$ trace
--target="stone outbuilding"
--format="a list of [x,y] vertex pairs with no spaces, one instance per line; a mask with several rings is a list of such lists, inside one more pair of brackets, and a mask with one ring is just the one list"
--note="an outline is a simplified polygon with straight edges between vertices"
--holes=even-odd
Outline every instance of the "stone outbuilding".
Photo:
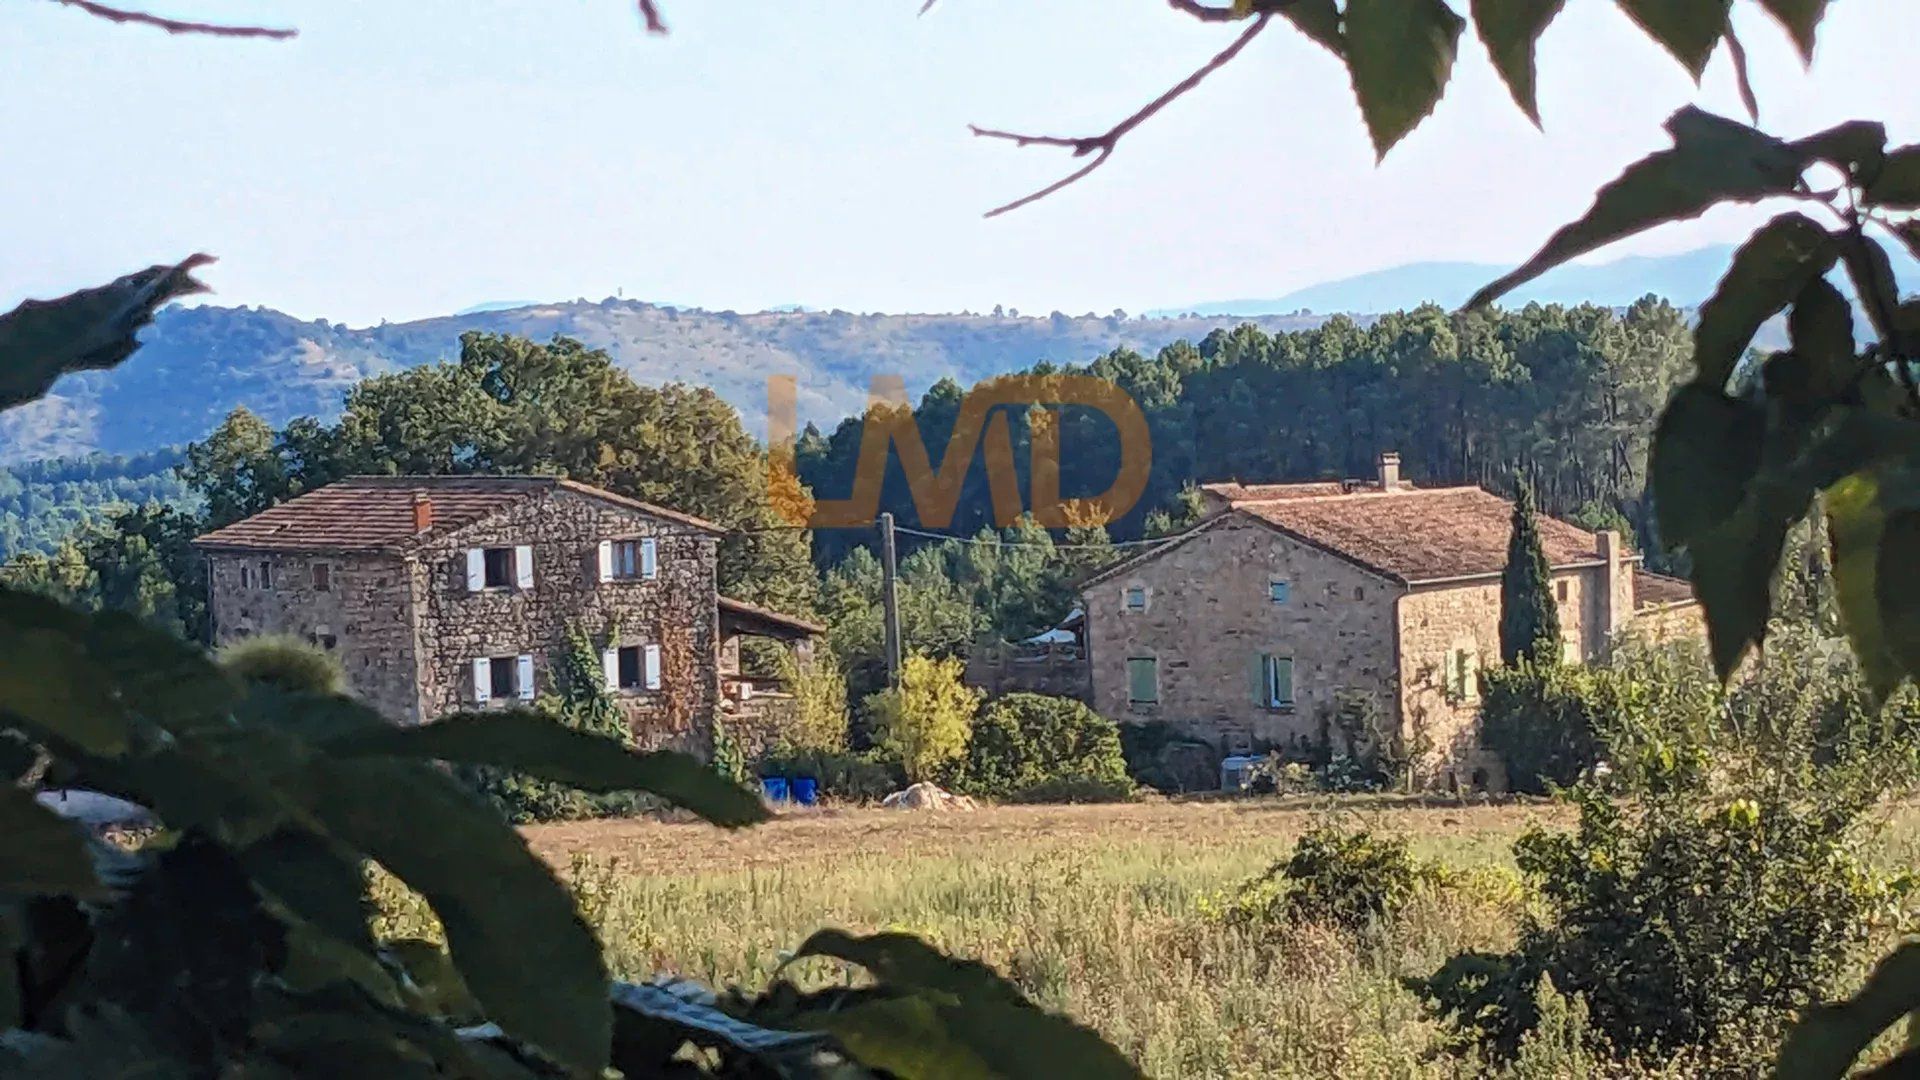
[[721,692],[722,643],[742,633],[771,633],[786,642],[804,641],[817,627],[719,597],[715,560],[723,529],[699,518],[557,477],[460,477],[355,477],[325,486],[195,539],[208,561],[210,611],[216,645],[260,634],[292,634],[337,655],[354,694],[395,721],[419,723],[459,710],[530,701],[558,689],[555,672],[576,631],[585,635],[640,744],[707,752]]
[[[1512,503],[1476,487],[1418,488],[1400,478],[1398,454],[1384,454],[1374,480],[1203,487],[1205,515],[1195,528],[1087,578],[1080,587],[1096,710],[1120,722],[1163,722],[1226,753],[1345,750],[1361,741],[1403,756],[1421,782],[1438,787],[1502,787],[1499,761],[1478,746],[1479,672],[1499,662],[1500,582],[1511,531]],[[1569,662],[1598,659],[1627,624],[1641,617],[1669,632],[1685,632],[1699,623],[1690,584],[1646,572],[1614,531],[1594,533],[1543,515],[1540,526]]]

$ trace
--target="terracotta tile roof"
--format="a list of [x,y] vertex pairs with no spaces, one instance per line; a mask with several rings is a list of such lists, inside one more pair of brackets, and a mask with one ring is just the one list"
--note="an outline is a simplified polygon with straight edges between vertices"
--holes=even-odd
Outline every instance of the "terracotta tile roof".
[[[1477,487],[1414,489],[1236,504],[1233,511],[1248,514],[1304,541],[1395,580],[1411,582],[1497,573],[1505,567],[1510,536],[1512,504]],[[1539,520],[1543,546],[1550,564],[1556,568],[1597,562],[1600,558],[1595,534],[1544,515]]]
[[1698,602],[1690,581],[1636,569],[1634,573],[1635,608],[1645,609],[1650,607]]
[[826,628],[822,625],[782,613],[770,608],[723,596],[718,597],[718,606],[723,623],[730,622],[744,630],[757,624],[769,628],[807,636],[817,636],[825,633]]
[[1221,482],[1202,484],[1201,491],[1229,504],[1253,501],[1263,501],[1346,494],[1349,489],[1349,482],[1334,480],[1307,482],[1245,485],[1237,482]]
[[[397,477],[353,477],[310,491],[269,509],[196,538],[194,544],[200,548],[297,551],[397,551],[410,548],[434,536],[471,524],[545,491],[564,489],[714,532],[723,530],[701,519],[568,480],[549,477],[401,476]],[[422,534],[414,529],[414,494],[425,494],[432,505],[432,526]]]

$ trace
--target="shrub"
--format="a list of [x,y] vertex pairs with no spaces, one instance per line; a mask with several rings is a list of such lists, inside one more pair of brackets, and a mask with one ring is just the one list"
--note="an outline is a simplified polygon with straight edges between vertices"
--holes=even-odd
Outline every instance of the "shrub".
[[905,786],[907,776],[898,762],[876,752],[859,753],[802,750],[774,754],[762,759],[755,771],[763,777],[805,778],[815,780],[822,796],[853,802],[877,801]]
[[1183,735],[1172,724],[1155,721],[1140,723],[1117,724],[1122,754],[1127,772],[1137,783],[1168,794],[1201,790],[1217,790],[1219,785],[1221,753],[1209,743]]
[[1539,663],[1523,659],[1518,665],[1485,672],[1485,689],[1480,713],[1483,742],[1504,761],[1512,791],[1541,795],[1553,786],[1565,786],[1574,782],[1601,759],[1604,749],[1601,732],[1620,707],[1619,677],[1612,672],[1551,662]]
[[290,635],[262,635],[231,643],[218,650],[218,661],[224,669],[245,681],[269,686],[291,693],[345,694],[346,675],[332,654]]
[[916,654],[904,660],[898,686],[870,696],[866,707],[875,729],[878,746],[900,761],[910,781],[930,780],[965,754],[980,695],[962,681],[964,666],[959,659],[938,660]]
[[1397,915],[1431,873],[1414,859],[1405,838],[1377,835],[1367,830],[1348,830],[1327,824],[1302,835],[1289,857],[1243,887],[1230,906],[1234,918],[1265,926],[1305,921],[1347,930],[1359,930]]
[[782,749],[843,752],[848,748],[850,723],[846,680],[829,646],[824,641],[817,644],[810,663],[803,665],[789,652],[783,650],[778,658],[779,672],[791,695],[789,710],[777,738]]
[[1015,692],[992,701],[976,720],[957,783],[972,793],[1005,798],[1020,792],[1030,797],[1047,785],[1060,785],[1063,792],[1083,783],[1086,791],[1132,791],[1116,725],[1076,699]]
[[1517,862],[1536,889],[1541,909],[1523,919],[1519,945],[1509,954],[1460,954],[1415,987],[1468,1039],[1499,1059],[1511,1058],[1541,1022],[1534,990],[1545,975],[1559,991],[1584,999],[1593,1032],[1617,1056],[1651,1059],[1694,1047],[1757,1067],[1786,1023],[1833,988],[1854,947],[1866,938],[1873,914],[1896,901],[1905,886],[1874,877],[1855,855],[1854,823],[1863,802],[1844,795],[1795,795],[1779,784],[1731,799],[1677,786],[1645,795],[1628,808],[1592,791],[1579,791],[1580,825],[1571,835],[1532,831],[1515,844]]
[[1127,778],[1060,777],[1039,781],[1011,792],[1005,796],[1008,802],[1035,804],[1080,804],[1109,803],[1133,801],[1137,796],[1137,787]]

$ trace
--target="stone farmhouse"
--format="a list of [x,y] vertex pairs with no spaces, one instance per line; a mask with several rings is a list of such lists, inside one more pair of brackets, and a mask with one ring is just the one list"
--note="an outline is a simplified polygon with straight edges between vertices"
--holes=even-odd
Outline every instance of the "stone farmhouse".
[[[1207,510],[1196,528],[1088,577],[1080,587],[1095,709],[1120,722],[1163,721],[1225,753],[1350,746],[1356,703],[1372,718],[1370,742],[1390,740],[1413,759],[1420,781],[1437,787],[1502,787],[1500,763],[1479,747],[1476,722],[1481,670],[1499,662],[1500,580],[1511,532],[1511,503],[1476,487],[1418,488],[1400,479],[1398,454],[1382,454],[1375,480],[1260,485],[1210,484],[1202,488]],[[1594,660],[1631,623],[1657,633],[1696,632],[1699,614],[1688,583],[1646,572],[1616,532],[1593,533],[1544,516],[1539,522],[1570,661]]]
[[210,609],[216,645],[258,634],[291,634],[337,654],[355,695],[397,722],[419,723],[459,710],[530,701],[557,688],[554,669],[576,627],[601,651],[601,669],[641,744],[707,752],[716,711],[742,713],[753,683],[738,676],[739,637],[771,637],[803,652],[821,627],[717,594],[716,553],[723,529],[702,519],[567,480],[547,477],[358,477],[325,486],[195,539],[208,561]]

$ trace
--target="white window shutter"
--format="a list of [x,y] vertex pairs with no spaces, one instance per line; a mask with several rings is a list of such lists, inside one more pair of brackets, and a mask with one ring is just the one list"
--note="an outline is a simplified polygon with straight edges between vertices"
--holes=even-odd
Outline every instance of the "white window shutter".
[[533,657],[529,654],[521,654],[516,659],[516,694],[521,701],[530,701],[534,699]]
[[653,690],[660,689],[661,682],[660,646],[656,644],[647,644],[643,649],[644,663],[644,680],[646,689]]
[[605,583],[611,581],[613,577],[613,542],[609,540],[601,540],[598,544],[597,560],[598,570],[598,582]]
[[530,545],[520,545],[515,547],[516,587],[523,590],[532,589],[534,582],[533,549]]
[[483,549],[475,548],[466,550],[466,579],[468,591],[473,592],[481,591],[485,585],[485,558]]
[[652,538],[645,538],[640,541],[641,551],[641,575],[644,579],[653,580],[657,575],[657,553],[656,540]]
[[602,651],[601,656],[605,685],[608,690],[619,690],[619,675],[618,668],[619,654],[617,649],[609,648]]
[[482,657],[472,660],[473,696],[476,703],[485,704],[490,701],[491,685],[491,662],[489,658]]

